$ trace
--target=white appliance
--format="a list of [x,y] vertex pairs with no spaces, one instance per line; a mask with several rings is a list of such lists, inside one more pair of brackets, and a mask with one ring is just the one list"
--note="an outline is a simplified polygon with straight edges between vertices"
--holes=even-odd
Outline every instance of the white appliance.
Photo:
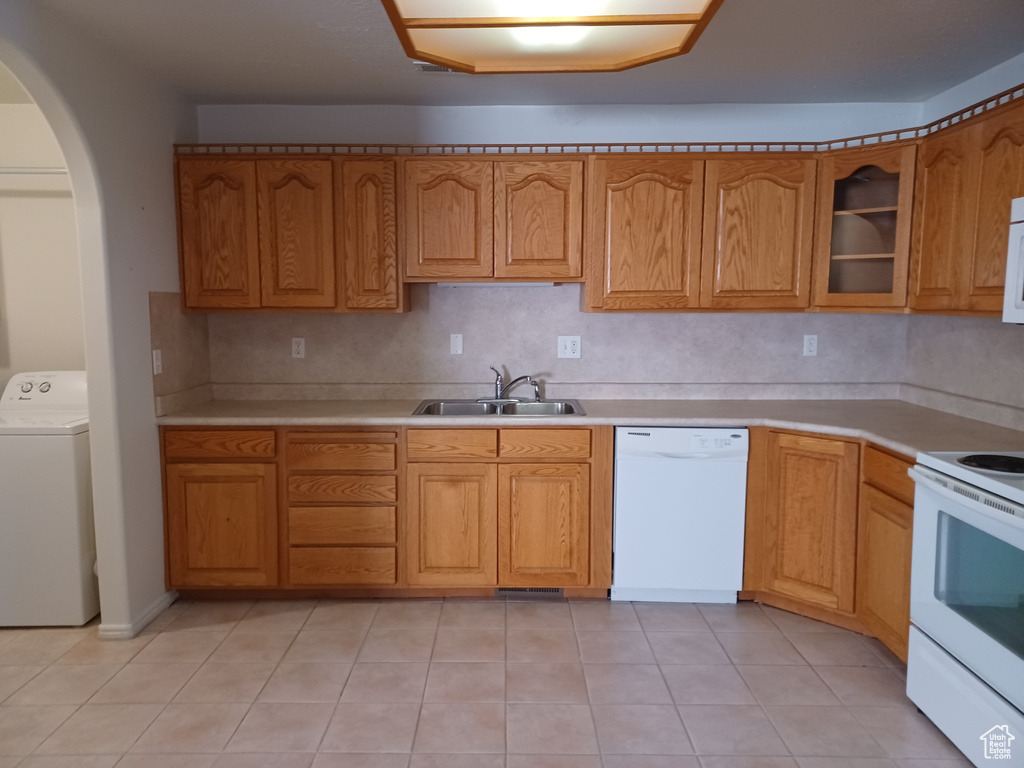
[[916,482],[911,585],[911,631],[908,662],[907,695],[940,728],[974,765],[1024,766],[1024,452],[981,454],[943,452],[918,454],[918,464],[909,472]]
[[86,380],[83,370],[16,374],[8,383],[0,400],[0,626],[83,625],[99,613],[98,587],[95,572],[95,542],[92,513]]
[[741,428],[669,428],[617,427],[615,437],[613,574],[611,600],[671,602],[734,603],[742,586],[748,445],[748,430]]
[[1011,219],[1008,248],[1003,310],[1003,322],[1024,323],[1024,198],[1017,198],[1011,201]]

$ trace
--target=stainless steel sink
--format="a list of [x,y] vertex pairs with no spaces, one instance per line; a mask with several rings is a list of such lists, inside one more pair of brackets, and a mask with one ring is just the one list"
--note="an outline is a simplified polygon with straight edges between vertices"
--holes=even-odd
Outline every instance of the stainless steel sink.
[[497,403],[491,402],[479,402],[475,400],[423,400],[411,415],[472,416],[497,415],[524,416],[586,415],[578,400],[517,401]]
[[574,415],[583,415],[583,411],[578,402],[574,400],[564,400],[560,401],[527,401],[504,405],[502,407],[502,415],[533,416]]
[[482,403],[471,400],[427,400],[420,403],[412,415],[474,416],[493,415],[499,412],[499,405],[492,403]]

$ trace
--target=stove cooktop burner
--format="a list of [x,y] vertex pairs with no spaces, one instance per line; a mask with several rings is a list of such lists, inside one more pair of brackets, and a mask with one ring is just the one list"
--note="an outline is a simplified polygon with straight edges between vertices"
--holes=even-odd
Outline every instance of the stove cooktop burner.
[[957,462],[966,466],[983,470],[1013,474],[1024,474],[1024,458],[997,454],[975,454],[957,458]]

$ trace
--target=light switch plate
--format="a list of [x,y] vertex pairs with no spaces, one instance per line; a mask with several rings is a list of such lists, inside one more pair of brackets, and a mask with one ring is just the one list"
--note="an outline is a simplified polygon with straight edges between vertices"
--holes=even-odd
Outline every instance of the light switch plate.
[[158,349],[152,351],[153,361],[153,374],[158,375],[162,374],[162,351]]

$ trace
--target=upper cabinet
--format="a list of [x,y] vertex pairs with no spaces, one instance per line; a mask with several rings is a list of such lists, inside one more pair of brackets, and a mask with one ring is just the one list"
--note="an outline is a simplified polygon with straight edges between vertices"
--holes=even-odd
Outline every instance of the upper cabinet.
[[1010,200],[1024,195],[1024,105],[1019,104],[1014,108],[997,113],[979,123],[973,130],[972,138],[978,164],[977,196],[973,198],[971,216],[975,222],[965,285],[964,309],[1002,312],[1010,218]]
[[448,277],[479,278],[493,275],[493,169],[491,163],[465,160],[410,160],[405,162],[403,191],[404,219],[405,272],[408,277]]
[[903,308],[906,302],[916,146],[906,145],[887,148],[837,150],[826,154],[819,163],[814,266],[813,304],[817,307]]
[[951,310],[960,306],[962,292],[959,285],[960,270],[958,262],[969,253],[972,227],[967,219],[969,208],[967,203],[971,182],[972,170],[969,163],[969,130],[959,129],[951,132],[937,134],[922,142],[919,154],[915,198],[910,307],[919,310]]
[[208,157],[178,157],[178,171],[181,272],[186,307],[208,309],[305,308],[360,311],[400,309],[402,304],[397,262],[395,161],[309,158],[212,159]]
[[769,157],[748,156],[740,159],[709,160],[706,165],[703,234],[701,306],[716,309],[806,308],[809,304],[811,256],[813,234],[815,159],[776,156]]
[[586,305],[588,309],[637,311],[686,309],[699,306],[701,213],[703,205],[704,161],[666,156],[645,156],[634,158],[592,158],[589,166],[586,208],[588,220]]
[[987,312],[1001,312],[1009,222],[1009,200],[1024,195],[1024,104],[996,110],[992,115],[962,127],[942,131],[925,138],[920,148],[915,196],[914,228],[910,282],[910,307],[917,310]]
[[334,169],[337,233],[337,250],[340,256],[339,308],[351,311],[400,310],[405,305],[400,281],[397,246],[397,221],[396,162],[390,159],[334,159]]
[[683,152],[607,145],[546,153],[547,147],[514,152],[442,147],[429,153],[363,154],[326,145],[300,152],[281,144],[279,153],[227,154],[211,147],[182,150],[176,158],[182,288],[186,308],[318,310],[340,312],[399,312],[408,309],[408,283],[450,281],[536,281],[585,282],[583,308],[600,312],[689,311],[858,311],[999,314],[1004,290],[1010,199],[1024,195],[1024,98],[988,109],[1006,93],[939,123],[905,133],[925,138],[891,140],[904,132],[861,137],[861,146],[823,151],[776,151],[773,145],[723,145],[713,152],[688,144]]
[[253,161],[237,160],[179,158],[177,165],[179,229],[182,287],[186,306],[198,308],[255,308],[261,305],[259,278],[259,236],[258,232],[256,167]]
[[325,308],[335,306],[335,264],[332,171],[331,160],[289,160],[256,160],[261,299],[262,306],[288,308],[311,307]]
[[195,308],[334,307],[335,291],[332,175],[331,160],[228,160],[200,158],[180,158],[178,162],[181,263],[186,306]]
[[577,280],[582,276],[582,252],[583,160],[486,160],[412,159],[404,162],[403,207],[405,276],[412,280],[503,278],[516,279]]

